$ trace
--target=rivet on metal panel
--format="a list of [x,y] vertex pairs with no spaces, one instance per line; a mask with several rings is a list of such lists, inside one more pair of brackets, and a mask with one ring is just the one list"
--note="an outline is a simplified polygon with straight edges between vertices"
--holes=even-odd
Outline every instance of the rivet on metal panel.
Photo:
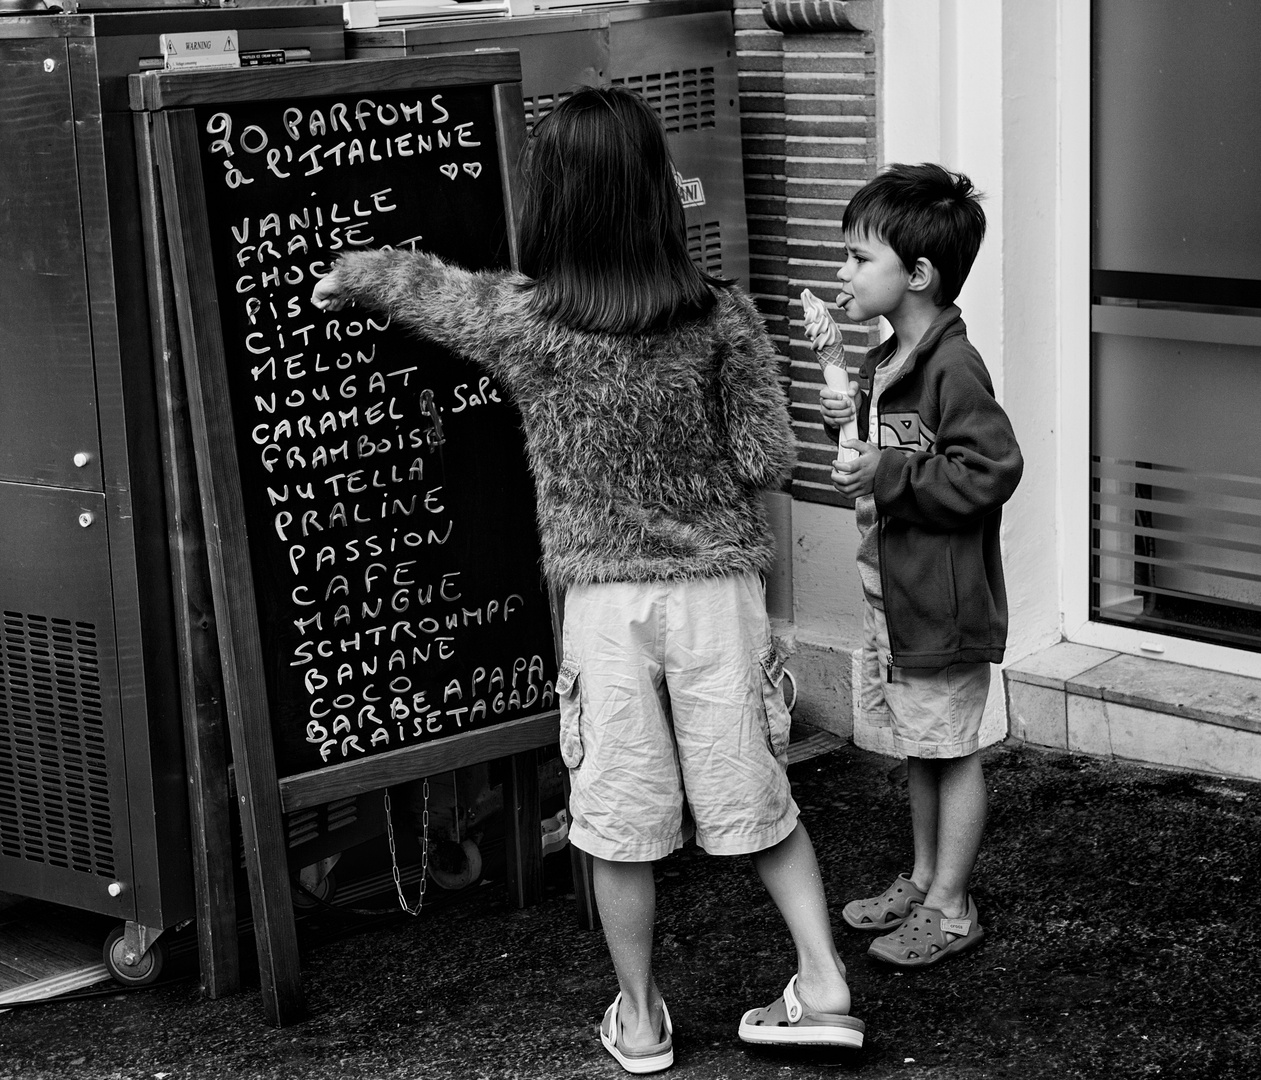
[[56,61],[51,58],[46,58],[43,62],[43,68],[46,73],[50,73],[54,71],[56,67]]
[[78,517],[78,522],[80,526],[86,528],[92,525],[94,518],[93,512],[88,511],[82,511]]
[[120,882],[114,881],[109,884],[107,890],[110,896],[117,897],[122,893],[123,887]]
[[91,459],[88,453],[81,451],[74,454],[73,458],[73,462],[76,467],[81,468],[85,467]]

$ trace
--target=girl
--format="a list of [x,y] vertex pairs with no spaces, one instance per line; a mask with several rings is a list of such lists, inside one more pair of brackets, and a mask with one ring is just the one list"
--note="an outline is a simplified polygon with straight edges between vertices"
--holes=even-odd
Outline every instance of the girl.
[[759,491],[782,483],[794,460],[787,412],[769,339],[755,307],[735,286],[702,273],[689,260],[683,212],[662,125],[647,103],[628,90],[583,88],[537,125],[524,155],[519,272],[469,273],[422,252],[386,251],[346,254],[313,291],[314,305],[335,311],[349,301],[371,307],[481,365],[510,391],[522,414],[547,578],[564,600],[563,659],[558,678],[562,755],[572,777],[570,841],[593,857],[596,900],[620,988],[599,1029],[603,1045],[629,1073],[656,1072],[673,1064],[672,1023],[651,968],[656,892],[652,866],[692,834],[709,854],[750,854],[795,943],[799,969],[774,1005],[745,1013],[738,1032],[747,1041],[862,1046],[864,1024],[849,1016],[850,996],[833,938],[813,846],[799,818],[785,772],[789,719],[780,687],[783,666],[770,637],[761,579],[774,550]]

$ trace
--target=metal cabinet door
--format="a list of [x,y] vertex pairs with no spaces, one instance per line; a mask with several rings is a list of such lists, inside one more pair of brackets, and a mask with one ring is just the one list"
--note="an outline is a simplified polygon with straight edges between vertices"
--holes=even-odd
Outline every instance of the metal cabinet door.
[[[104,496],[96,493],[0,481],[0,885],[6,891],[131,919],[134,904],[128,811]],[[112,896],[108,887],[123,882]]]
[[67,49],[64,38],[0,38],[0,230],[0,479],[50,484],[70,488],[102,491],[93,355]]
[[679,178],[688,230],[689,254],[704,270],[719,276],[734,278],[748,288],[749,258],[734,29],[731,10],[695,12],[658,18],[642,17],[639,8],[610,8],[608,80],[640,92],[662,118]]

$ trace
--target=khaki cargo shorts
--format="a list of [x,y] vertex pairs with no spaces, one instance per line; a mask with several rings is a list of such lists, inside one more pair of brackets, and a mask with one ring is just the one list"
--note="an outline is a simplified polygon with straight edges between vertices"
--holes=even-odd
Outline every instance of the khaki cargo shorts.
[[896,750],[907,756],[925,759],[966,757],[978,750],[980,728],[989,691],[991,673],[989,664],[955,664],[939,669],[893,668],[892,681],[887,681],[890,647],[885,611],[864,600],[864,638],[860,706],[865,716],[879,718],[882,714],[891,727]]
[[694,821],[697,844],[713,854],[745,854],[772,847],[793,832],[799,815],[785,771],[790,722],[782,691],[783,665],[771,640],[761,581],[752,574],[695,580],[601,584],[572,587],[565,597],[562,667],[558,679],[561,752],[570,773],[570,839],[580,850],[609,861],[655,861],[683,844]]

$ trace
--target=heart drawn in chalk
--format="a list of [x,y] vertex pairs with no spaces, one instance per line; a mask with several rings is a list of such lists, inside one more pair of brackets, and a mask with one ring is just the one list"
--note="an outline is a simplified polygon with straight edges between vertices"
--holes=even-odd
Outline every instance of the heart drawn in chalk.
[[482,170],[482,166],[480,162],[466,162],[463,165],[463,170],[475,179],[480,176]]
[[440,171],[450,180],[454,180],[458,174],[458,167],[455,163],[444,164],[439,166]]

